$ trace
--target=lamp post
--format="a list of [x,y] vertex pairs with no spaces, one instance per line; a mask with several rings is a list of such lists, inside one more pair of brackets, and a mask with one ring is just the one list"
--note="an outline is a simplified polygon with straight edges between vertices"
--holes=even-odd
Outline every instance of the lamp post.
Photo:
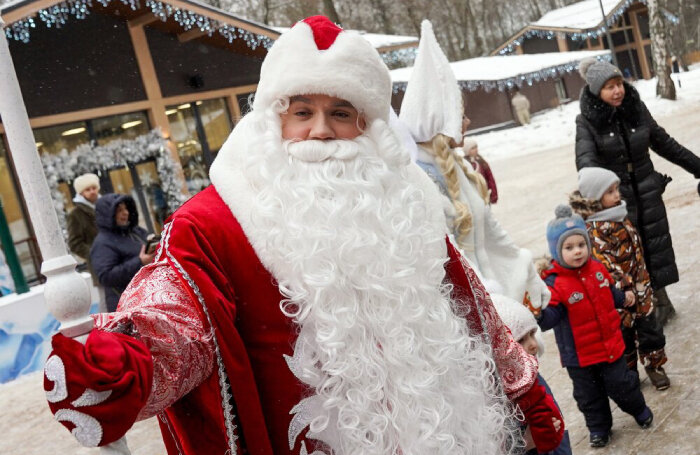
[[602,0],[599,0],[600,9],[602,14],[603,20],[603,24],[605,31],[607,40],[612,57],[613,63],[615,66],[619,68],[619,66],[614,48],[614,44],[613,44],[611,36],[607,22],[606,13],[603,6]]
[[[44,295],[49,312],[61,323],[60,333],[84,342],[93,326],[93,320],[88,316],[91,303],[89,286],[75,269],[77,262],[67,251],[32,132],[5,34],[4,21],[0,17],[0,113],[12,154],[22,191],[43,258],[41,272],[47,279],[44,289]],[[100,449],[102,454],[129,455],[125,440],[124,438]]]

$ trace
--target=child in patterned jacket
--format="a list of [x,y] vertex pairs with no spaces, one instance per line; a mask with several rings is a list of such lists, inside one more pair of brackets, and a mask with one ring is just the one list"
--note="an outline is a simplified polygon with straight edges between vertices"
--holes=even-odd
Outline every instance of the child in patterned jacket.
[[637,353],[650,379],[657,390],[665,390],[671,385],[663,367],[667,360],[665,349],[665,340],[662,325],[658,323],[655,314],[651,281],[645,263],[641,240],[637,231],[627,216],[626,202],[620,198],[619,187],[620,180],[614,172],[603,168],[589,167],[580,170],[578,176],[579,188],[570,195],[570,202],[572,209],[584,218],[592,246],[592,255],[603,264],[616,282],[616,286],[625,293],[626,301],[635,304],[620,310],[627,365],[632,371],[637,371]]

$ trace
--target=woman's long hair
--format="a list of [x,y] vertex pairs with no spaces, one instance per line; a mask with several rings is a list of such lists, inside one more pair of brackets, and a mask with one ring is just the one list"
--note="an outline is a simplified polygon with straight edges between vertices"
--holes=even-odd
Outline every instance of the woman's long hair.
[[457,234],[457,240],[460,245],[464,242],[472,227],[472,216],[470,208],[461,198],[461,190],[457,170],[457,165],[461,168],[465,175],[474,185],[485,203],[489,204],[488,188],[486,182],[482,176],[466,165],[462,157],[458,156],[450,145],[450,137],[438,133],[430,142],[421,144],[431,151],[445,179],[448,193],[451,199],[456,212],[454,227]]

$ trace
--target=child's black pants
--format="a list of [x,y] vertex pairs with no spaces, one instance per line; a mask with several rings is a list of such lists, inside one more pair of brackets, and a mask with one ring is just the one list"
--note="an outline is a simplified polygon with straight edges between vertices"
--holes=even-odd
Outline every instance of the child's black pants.
[[608,433],[612,427],[612,415],[608,398],[612,399],[623,411],[635,417],[640,416],[646,407],[645,400],[640,389],[639,375],[627,368],[623,355],[612,363],[602,363],[584,367],[567,367],[568,373],[573,382],[573,394],[579,409],[584,415],[588,430],[592,433]]
[[633,327],[621,327],[624,343],[625,341],[625,356],[628,366],[632,369],[636,369],[637,361],[637,350],[643,365],[657,368],[667,361],[664,349],[666,342],[662,326],[659,322],[656,316],[656,308],[650,315],[636,318]]

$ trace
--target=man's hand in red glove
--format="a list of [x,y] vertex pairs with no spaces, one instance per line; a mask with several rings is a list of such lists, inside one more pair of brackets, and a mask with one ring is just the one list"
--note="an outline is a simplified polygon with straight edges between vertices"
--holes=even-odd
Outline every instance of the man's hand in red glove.
[[45,365],[44,387],[49,406],[56,419],[70,431],[82,445],[90,447],[106,445],[122,437],[133,424],[140,410],[147,402],[152,386],[153,364],[149,350],[142,342],[123,334],[92,330],[84,344],[59,334],[55,335],[52,340],[53,349]]
[[545,389],[537,380],[530,390],[522,396],[517,399],[515,404],[519,406],[523,413],[525,418],[525,422],[530,430],[536,448],[539,453],[543,453],[551,451],[557,448],[560,444],[562,440],[564,432],[564,426],[561,414],[552,397],[546,393]]

